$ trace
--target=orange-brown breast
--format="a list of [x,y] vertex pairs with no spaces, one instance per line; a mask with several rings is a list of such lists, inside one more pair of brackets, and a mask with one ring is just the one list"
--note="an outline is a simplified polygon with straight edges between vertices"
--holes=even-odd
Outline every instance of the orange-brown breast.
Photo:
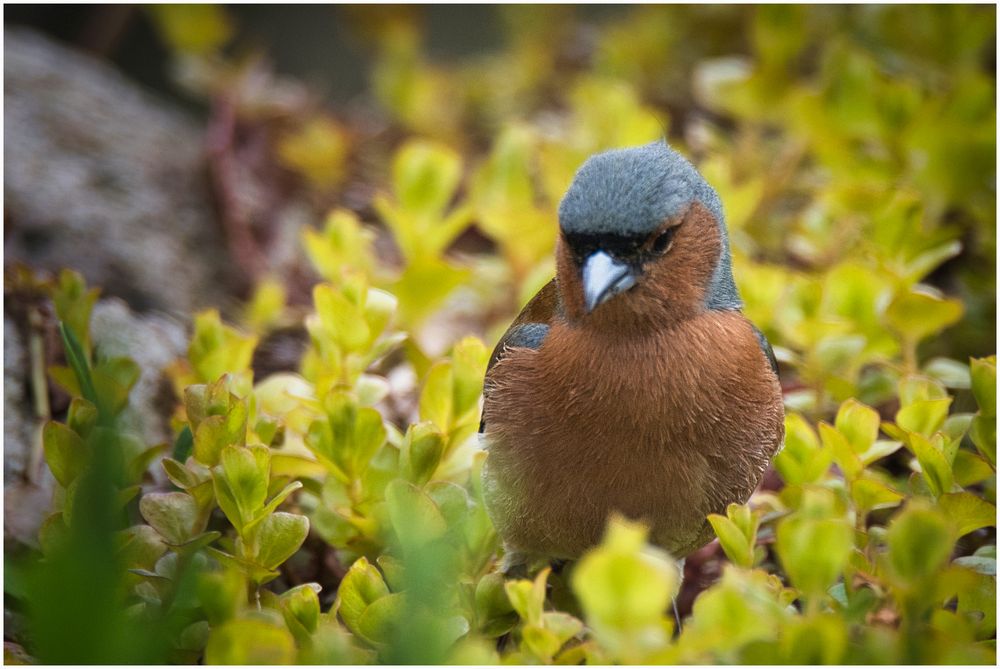
[[679,557],[705,544],[712,536],[705,516],[749,497],[783,438],[783,409],[779,384],[764,356],[749,322],[736,311],[708,311],[663,330],[637,336],[615,330],[574,325],[556,319],[540,349],[511,348],[487,375],[488,397],[484,410],[488,456],[483,478],[490,514],[510,550],[571,559],[600,540],[608,515],[614,511],[651,523],[653,540]]

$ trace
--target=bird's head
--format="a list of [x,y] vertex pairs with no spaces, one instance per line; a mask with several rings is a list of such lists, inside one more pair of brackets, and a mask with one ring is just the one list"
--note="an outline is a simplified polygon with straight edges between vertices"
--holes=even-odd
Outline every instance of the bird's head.
[[732,276],[728,239],[718,195],[691,164],[662,141],[639,147],[607,151],[590,157],[577,172],[559,207],[560,237],[557,253],[558,284],[567,316],[573,321],[635,326],[645,323],[659,327],[665,322],[682,320],[706,309],[738,309],[742,305]]

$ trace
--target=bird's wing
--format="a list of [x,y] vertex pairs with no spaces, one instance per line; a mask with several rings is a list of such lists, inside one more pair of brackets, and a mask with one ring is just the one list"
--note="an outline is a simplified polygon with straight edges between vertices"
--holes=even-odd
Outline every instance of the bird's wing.
[[[563,313],[555,278],[541,289],[523,309],[499,341],[492,353],[486,371],[487,379],[495,366],[506,354],[509,349],[520,347],[535,349],[540,348],[549,330],[549,323]],[[485,422],[481,421],[479,432],[484,432]],[[488,400],[488,392],[484,386],[484,400]]]
[[778,374],[778,364],[773,349],[764,335],[755,325],[751,324],[751,326],[758,340],[758,342],[768,361],[772,370],[777,378]]

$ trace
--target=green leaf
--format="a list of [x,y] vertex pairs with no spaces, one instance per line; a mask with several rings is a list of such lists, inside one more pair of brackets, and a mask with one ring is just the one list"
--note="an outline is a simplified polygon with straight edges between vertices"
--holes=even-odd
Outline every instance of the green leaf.
[[853,528],[841,518],[814,518],[796,514],[783,519],[778,525],[776,531],[776,548],[783,567],[793,585],[808,596],[823,595],[844,569],[853,546]]
[[551,568],[545,568],[531,581],[522,579],[507,582],[504,587],[511,606],[528,625],[536,625],[540,623],[544,605],[547,578],[551,572]]
[[663,615],[679,587],[679,573],[676,564],[663,552],[647,544],[647,529],[618,517],[614,517],[609,522],[607,534],[600,545],[582,557],[571,577],[573,590],[578,597],[588,622],[600,636],[608,639],[641,635],[659,635],[663,630]]
[[386,583],[390,589],[396,591],[403,590],[406,586],[406,578],[405,567],[403,561],[386,554],[382,554],[377,559],[377,565],[381,570]]
[[399,300],[399,310],[402,321],[412,326],[420,323],[439,307],[444,300],[460,285],[468,280],[470,271],[456,266],[446,260],[438,258],[421,258],[407,265],[399,278],[388,287]]
[[102,408],[112,415],[117,415],[127,406],[130,390],[138,380],[140,375],[140,367],[129,358],[111,358],[99,362],[91,371],[95,391],[103,403]]
[[442,436],[430,422],[423,422],[409,426],[401,451],[401,468],[406,474],[408,480],[417,485],[423,485],[431,479],[440,464],[444,451],[445,444]]
[[199,381],[206,383],[214,382],[226,374],[238,374],[249,369],[257,338],[251,335],[244,335],[233,328],[222,324],[218,310],[210,309],[195,315],[194,334],[188,348],[188,358]]
[[[74,270],[63,269],[59,274],[51,294],[57,317],[61,323],[60,328],[64,325],[78,345],[79,351],[85,354],[91,350],[89,328],[93,307],[97,300],[100,290],[93,288],[88,290],[83,276]],[[85,355],[80,359],[85,360],[90,359]],[[62,334],[65,340],[66,335]]]
[[296,660],[295,641],[291,634],[284,628],[259,619],[230,620],[211,631],[205,651],[205,664],[260,665],[268,664],[287,665],[294,664]]
[[338,589],[337,596],[339,604],[337,611],[347,627],[353,632],[359,633],[360,627],[360,619],[366,608],[377,600],[388,595],[389,591],[378,569],[371,565],[366,558],[362,557],[354,562],[341,582]]
[[782,631],[781,650],[783,660],[790,664],[837,664],[841,662],[848,643],[848,626],[836,615],[813,615],[792,620]]
[[[246,401],[232,398],[223,415],[211,415],[201,420],[195,430],[194,447],[193,452],[196,460],[208,466],[217,465],[223,449],[227,446],[243,446],[246,442],[246,433],[248,417],[248,407]],[[213,411],[217,410],[209,406],[208,410]]]
[[146,493],[140,501],[140,512],[147,523],[155,529],[169,544],[176,545],[182,544],[189,540],[199,529],[194,527],[198,517],[198,507],[193,497],[185,492],[173,492],[169,493]]
[[459,183],[462,168],[461,159],[458,153],[441,144],[422,140],[411,140],[399,150],[393,162],[392,173],[394,190],[402,207],[407,210],[431,216],[439,215],[449,203]]
[[195,487],[207,481],[209,477],[203,477],[179,462],[171,458],[163,458],[162,464],[167,476],[173,484],[182,489],[187,490]]
[[386,291],[374,288],[368,288],[364,306],[364,316],[370,330],[372,339],[381,335],[398,308],[398,299],[392,294]]
[[917,587],[932,577],[949,559],[954,541],[954,537],[945,518],[941,513],[921,505],[911,504],[893,520],[888,529],[887,540],[889,551],[889,564],[896,577],[906,584]]
[[318,593],[322,587],[315,583],[308,583],[293,588],[281,595],[280,602],[281,610],[288,626],[294,632],[296,624],[307,634],[312,634],[318,629],[321,611]]
[[140,481],[149,469],[153,462],[167,450],[168,445],[164,443],[147,448],[141,451],[127,463],[127,477],[129,481]]
[[485,346],[482,341],[474,337],[466,337],[456,343],[452,355],[453,397],[453,410],[456,418],[464,416],[476,408],[481,394],[484,375],[489,357],[489,351]]
[[234,525],[242,533],[244,527],[256,517],[257,513],[263,506],[266,498],[269,481],[270,452],[266,447],[256,446],[247,447],[225,446],[222,451],[220,465],[213,473],[216,486],[216,495],[223,510]]
[[449,529],[460,537],[464,530],[464,526],[468,518],[471,504],[469,495],[464,487],[449,481],[434,481],[425,486],[424,491],[439,509]]
[[404,615],[407,609],[404,593],[392,593],[376,600],[366,607],[357,623],[357,633],[366,640],[374,644],[381,644],[389,642],[398,637],[401,629],[405,622]]
[[305,516],[282,512],[275,512],[264,519],[260,524],[257,534],[259,549],[256,556],[257,563],[268,569],[274,570],[283,563],[296,552],[305,540],[309,530],[309,521]]
[[904,429],[928,437],[941,428],[945,422],[951,402],[951,398],[916,401],[900,409],[896,415],[896,423]]
[[800,414],[788,413],[785,419],[785,437],[784,448],[775,456],[774,464],[784,480],[790,484],[797,485],[815,482],[823,477],[832,461],[832,453],[827,449],[821,449],[819,439],[811,426]]
[[919,434],[913,433],[910,437],[910,445],[920,464],[924,478],[933,494],[938,497],[944,493],[950,492],[954,484],[954,480],[951,465],[942,450],[941,444],[943,440],[939,437],[932,440],[928,440]]
[[777,638],[778,629],[788,620],[787,604],[780,601],[767,574],[759,570],[744,570],[725,565],[721,580],[715,586],[704,592],[695,601],[691,618],[686,622],[683,633],[708,655],[728,659],[737,657],[735,651],[758,641],[768,641]]
[[73,372],[84,398],[102,412],[105,408],[101,403],[101,399],[95,387],[91,373],[91,369],[88,355],[75,334],[65,323],[60,323],[60,331],[68,363]]
[[222,536],[220,532],[216,531],[209,531],[196,535],[184,542],[173,546],[174,550],[180,555],[194,553],[212,544]]
[[447,530],[447,524],[439,508],[429,496],[408,482],[400,479],[391,482],[386,489],[385,495],[390,520],[394,531],[405,551],[413,550],[443,536]]
[[902,334],[914,340],[919,341],[955,323],[961,318],[963,311],[963,304],[956,300],[942,297],[928,289],[918,287],[896,297],[886,310],[886,317],[889,325]]
[[878,412],[868,406],[853,399],[849,399],[841,405],[836,417],[835,424],[836,429],[845,437],[855,453],[860,454],[868,450],[874,443],[878,435],[880,420]]
[[89,460],[89,447],[78,435],[65,425],[50,420],[44,425],[42,437],[45,459],[54,476],[63,488],[67,488],[85,469]]
[[217,627],[235,617],[237,613],[246,603],[247,582],[242,572],[236,568],[202,572],[198,574],[196,587],[198,599],[204,610],[206,616],[212,627]]
[[148,525],[135,525],[120,532],[116,537],[119,542],[118,549],[118,554],[122,564],[129,568],[135,568],[152,569],[158,560],[167,550],[160,533]]
[[310,261],[322,277],[327,281],[336,282],[341,279],[344,270],[358,270],[368,274],[374,261],[371,247],[374,240],[374,234],[370,229],[362,225],[356,214],[346,209],[339,208],[334,210],[327,215],[322,233],[318,233],[310,227],[303,230],[303,243]]
[[221,49],[234,33],[234,26],[226,8],[208,5],[151,5],[146,8],[154,20],[154,24],[161,37],[171,49],[187,54],[207,55],[214,51]]
[[293,481],[285,486],[266,504],[261,513],[263,515],[270,514],[276,510],[281,503],[285,501],[292,493],[302,488],[303,484],[298,481]]
[[369,343],[371,332],[364,317],[364,313],[358,305],[352,302],[339,290],[328,284],[317,284],[313,290],[313,299],[317,313],[323,326],[333,337],[335,342],[345,351],[354,351],[362,349]]
[[970,439],[979,451],[995,470],[996,464],[996,417],[992,416],[976,415],[973,419],[970,429]]
[[359,408],[351,396],[343,392],[332,392],[323,401],[327,419],[314,421],[310,426],[305,444],[322,460],[328,464],[345,483],[364,474],[367,470],[373,457],[385,442],[386,430],[380,414],[373,408]]
[[561,646],[571,639],[583,630],[583,623],[578,619],[566,613],[557,611],[550,611],[542,614],[542,624],[544,628],[552,632],[558,640]]
[[714,530],[727,557],[735,564],[742,567],[750,568],[753,564],[753,547],[749,545],[746,537],[737,525],[728,518],[717,514],[710,514],[707,518]]
[[82,438],[86,439],[97,424],[98,414],[96,407],[92,404],[81,397],[76,397],[71,400],[69,408],[67,413],[66,424],[70,429]]
[[453,375],[452,364],[446,361],[441,361],[432,366],[426,378],[420,397],[420,417],[424,420],[431,421],[442,433],[447,433],[452,426],[454,411]]
[[901,406],[905,407],[918,401],[944,399],[949,397],[947,390],[940,382],[925,376],[915,375],[908,375],[899,380],[899,395]]
[[963,449],[957,452],[952,467],[955,481],[959,486],[966,487],[978,484],[988,479],[994,475],[994,470],[986,460],[978,455]]
[[194,438],[190,426],[184,426],[178,435],[173,448],[172,455],[173,459],[179,462],[184,462],[193,453]]
[[938,501],[939,506],[950,524],[956,531],[956,536],[960,537],[973,531],[985,527],[995,527],[997,510],[994,505],[969,492],[959,492],[941,495]]
[[851,497],[859,511],[863,513],[878,509],[890,508],[899,505],[906,496],[877,481],[869,479],[858,479],[851,484]]
[[825,422],[820,422],[819,427],[820,437],[823,445],[831,454],[833,459],[842,470],[846,479],[850,481],[856,478],[863,469],[863,464],[845,436]]
[[971,359],[970,364],[971,384],[973,392],[982,415],[987,416],[995,416],[997,407],[996,388],[996,359],[994,355],[987,358]]
[[562,644],[556,634],[549,630],[537,625],[526,625],[521,631],[523,643],[527,648],[530,651],[545,663],[550,663],[553,657],[559,650]]
[[491,572],[480,579],[475,592],[475,605],[476,617],[481,627],[481,632],[489,638],[496,638],[512,629],[518,617],[508,597],[503,576],[496,572]]
[[871,447],[860,455],[861,462],[867,466],[899,450],[904,444],[899,441],[894,441],[878,440]]

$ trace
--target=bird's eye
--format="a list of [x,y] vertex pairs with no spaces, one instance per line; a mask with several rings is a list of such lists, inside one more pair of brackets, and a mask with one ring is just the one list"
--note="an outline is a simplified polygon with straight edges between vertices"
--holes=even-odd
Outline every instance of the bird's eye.
[[672,226],[659,234],[653,242],[651,250],[654,255],[663,255],[669,248],[676,232],[677,226]]

